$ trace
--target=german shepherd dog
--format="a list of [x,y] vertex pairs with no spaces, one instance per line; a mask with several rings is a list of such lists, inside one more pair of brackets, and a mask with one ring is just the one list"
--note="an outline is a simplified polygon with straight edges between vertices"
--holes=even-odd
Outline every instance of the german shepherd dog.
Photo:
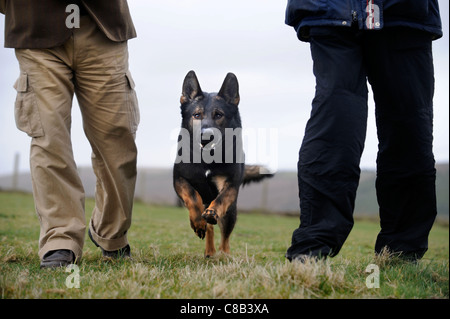
[[219,93],[207,93],[202,91],[196,75],[194,71],[190,71],[185,77],[182,90],[181,103],[182,124],[178,142],[178,148],[176,161],[174,165],[173,176],[174,189],[189,211],[190,225],[200,239],[206,238],[205,257],[213,256],[216,251],[214,244],[214,225],[218,223],[221,233],[221,241],[219,249],[226,253],[230,252],[229,238],[237,220],[237,201],[240,185],[253,181],[257,181],[273,175],[269,174],[261,174],[263,167],[245,165],[242,146],[241,123],[238,107],[240,99],[237,77],[233,74],[228,72]]

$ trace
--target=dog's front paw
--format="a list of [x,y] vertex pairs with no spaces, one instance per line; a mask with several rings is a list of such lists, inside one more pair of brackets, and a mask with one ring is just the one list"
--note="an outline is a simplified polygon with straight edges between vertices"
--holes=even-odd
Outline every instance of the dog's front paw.
[[200,221],[196,222],[195,223],[191,221],[191,226],[194,231],[196,234],[200,239],[204,239],[206,234],[206,230],[207,224],[205,220],[201,219]]
[[214,209],[208,209],[210,208],[206,209],[204,213],[202,214],[202,218],[206,220],[206,222],[213,225],[217,224],[218,215]]
[[204,229],[198,228],[200,229],[196,229],[195,232],[199,238],[203,240],[205,237],[206,233],[206,229]]

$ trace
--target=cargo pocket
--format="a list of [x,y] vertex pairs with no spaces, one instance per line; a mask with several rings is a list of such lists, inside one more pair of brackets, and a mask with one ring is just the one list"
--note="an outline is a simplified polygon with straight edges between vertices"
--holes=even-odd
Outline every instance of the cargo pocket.
[[18,79],[14,85],[15,90],[16,88],[17,94],[15,104],[15,119],[17,128],[22,131],[26,133],[31,137],[40,137],[44,136],[44,132],[41,121],[35,95],[28,83],[28,75],[25,73],[21,73]]
[[129,71],[128,72],[127,70],[126,75],[128,86],[129,91],[127,95],[127,102],[129,117],[130,125],[130,129],[132,134],[136,133],[140,120],[140,115],[137,97],[136,93],[134,89],[135,88],[135,84]]

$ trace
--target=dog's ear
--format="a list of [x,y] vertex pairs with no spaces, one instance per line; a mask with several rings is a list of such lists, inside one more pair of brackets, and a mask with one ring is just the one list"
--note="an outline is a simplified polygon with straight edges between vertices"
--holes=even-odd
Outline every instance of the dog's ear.
[[218,94],[218,96],[224,98],[226,102],[237,106],[238,105],[240,100],[239,91],[239,86],[237,78],[233,73],[228,73],[226,77]]
[[180,97],[180,102],[182,105],[190,101],[199,96],[203,95],[199,82],[196,75],[194,71],[190,71],[186,76],[183,83],[182,94],[181,99]]

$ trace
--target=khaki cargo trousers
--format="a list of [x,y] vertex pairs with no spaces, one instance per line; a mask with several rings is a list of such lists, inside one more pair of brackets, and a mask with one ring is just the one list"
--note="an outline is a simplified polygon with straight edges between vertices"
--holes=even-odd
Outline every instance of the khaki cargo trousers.
[[111,251],[122,248],[128,244],[127,234],[131,221],[136,178],[137,149],[135,143],[135,135],[139,120],[139,113],[134,83],[128,69],[128,53],[127,42],[116,43],[108,39],[88,16],[82,16],[80,29],[73,29],[72,37],[63,45],[49,49],[15,49],[20,68],[20,76],[15,85],[17,92],[15,115],[17,127],[32,137],[30,159],[32,181],[35,204],[40,223],[39,255],[41,259],[49,251],[57,249],[71,249],[80,260],[86,234],[85,205],[84,189],[74,160],[71,141],[71,112],[73,96],[75,92],[81,110],[84,131],[92,148],[92,165],[97,178],[95,204],[89,226],[93,238],[104,250]]

